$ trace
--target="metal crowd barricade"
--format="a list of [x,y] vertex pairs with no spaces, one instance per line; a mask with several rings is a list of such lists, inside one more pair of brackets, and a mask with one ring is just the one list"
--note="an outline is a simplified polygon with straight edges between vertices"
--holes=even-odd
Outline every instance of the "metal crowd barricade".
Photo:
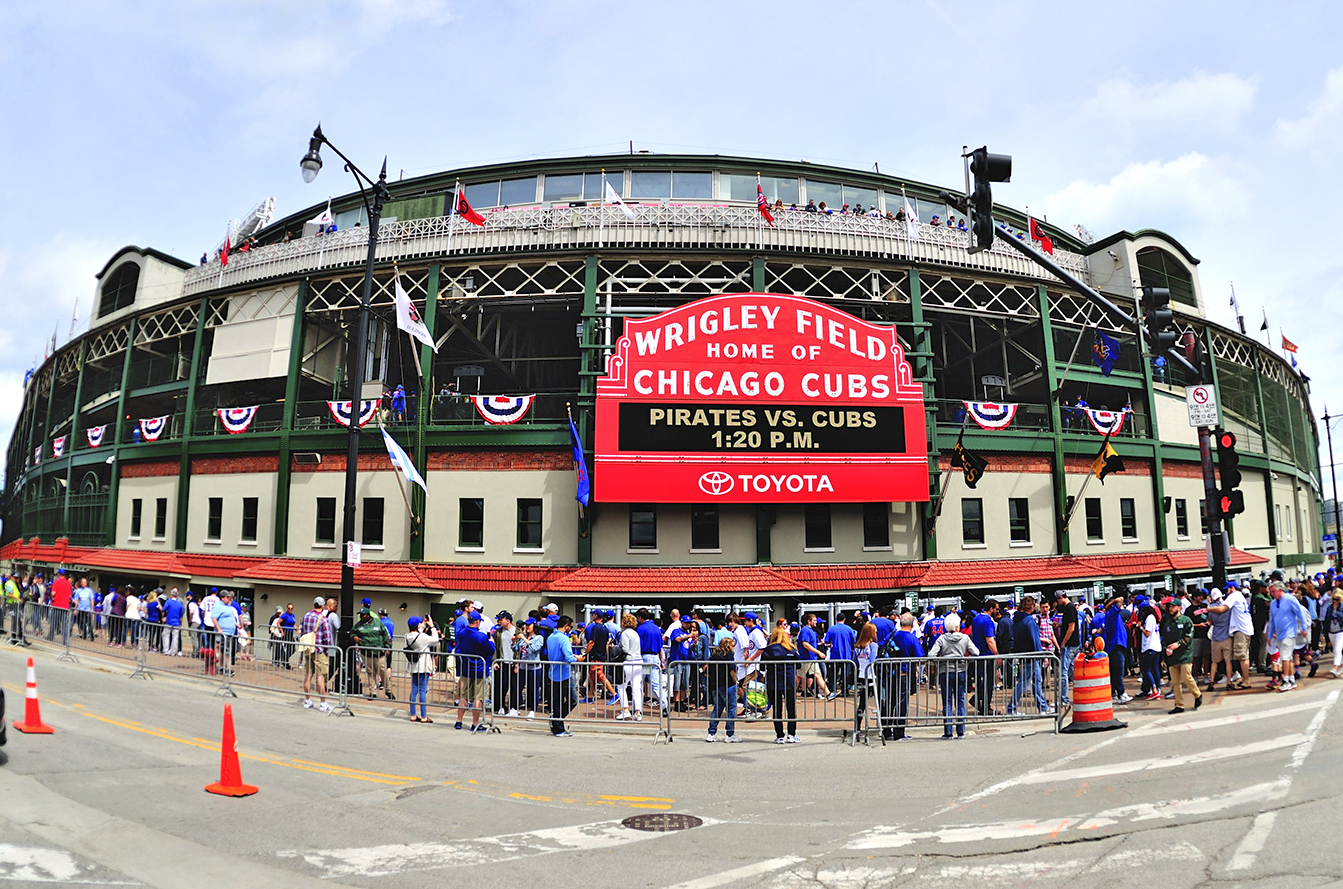
[[[642,662],[616,663],[597,661],[554,662],[546,660],[496,660],[492,665],[491,694],[489,709],[493,725],[508,724],[519,727],[531,725],[545,726],[553,732],[562,723],[564,729],[590,730],[599,727],[611,731],[653,733],[655,742],[667,739],[665,710],[660,705],[661,696],[652,692],[665,693],[664,676],[661,669]],[[639,707],[634,707],[637,686]],[[554,677],[564,675],[567,666],[568,679]]]
[[[678,660],[669,664],[672,693],[667,729],[672,740],[679,732],[707,734],[708,724],[717,721],[715,738],[721,740],[729,733],[755,735],[766,729],[776,736],[797,736],[800,731],[837,731],[839,740],[852,744],[863,723],[859,703],[865,704],[868,712],[875,708],[875,701],[859,700],[856,662],[848,661],[767,660],[762,658],[745,664],[734,661]],[[719,709],[715,688],[727,689],[719,719],[712,718]],[[730,675],[710,675],[712,671],[731,671]],[[734,712],[732,723],[727,722],[726,713]]]
[[[460,708],[464,727],[477,723],[489,731],[495,730],[490,707],[491,687],[491,664],[482,657],[475,655],[460,655],[442,650],[446,643],[441,641],[426,649],[403,647],[388,649],[351,648],[349,652],[360,682],[357,693],[367,701],[391,704],[394,708],[406,708],[409,716],[423,712],[455,718]],[[425,676],[421,686],[417,687],[416,676]]]
[[1057,655],[1047,651],[996,657],[992,655],[961,658],[906,658],[880,659],[874,663],[874,682],[879,718],[877,723],[882,741],[905,737],[909,728],[941,726],[946,734],[962,734],[967,726],[1044,719],[1053,722],[1056,733],[1061,727],[1061,662]]

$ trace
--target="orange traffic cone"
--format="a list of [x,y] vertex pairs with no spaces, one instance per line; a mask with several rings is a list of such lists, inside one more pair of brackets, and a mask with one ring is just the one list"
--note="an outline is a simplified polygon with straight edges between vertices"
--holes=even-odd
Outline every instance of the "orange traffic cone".
[[30,656],[27,660],[27,668],[25,702],[25,714],[23,722],[13,722],[13,727],[20,732],[36,734],[53,734],[55,729],[42,723],[40,712],[40,706],[36,684],[34,659]]
[[204,788],[207,792],[226,796],[239,797],[255,794],[259,788],[242,783],[239,758],[236,749],[236,740],[231,705],[226,704],[224,711],[223,735],[221,747],[221,768],[219,781]]

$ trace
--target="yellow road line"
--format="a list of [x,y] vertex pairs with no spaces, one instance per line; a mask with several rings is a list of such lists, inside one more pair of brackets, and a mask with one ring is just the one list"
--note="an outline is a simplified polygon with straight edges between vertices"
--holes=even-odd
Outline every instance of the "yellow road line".
[[425,780],[421,777],[397,775],[384,773],[362,769],[357,769],[312,761],[298,759],[294,759],[293,762],[308,765],[336,769],[345,772],[353,772],[387,778],[392,778],[417,782]]

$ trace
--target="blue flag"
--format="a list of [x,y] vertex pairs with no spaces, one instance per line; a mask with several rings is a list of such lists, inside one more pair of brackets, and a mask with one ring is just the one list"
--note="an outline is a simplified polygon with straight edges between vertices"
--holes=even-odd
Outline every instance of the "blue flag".
[[1093,341],[1093,361],[1105,376],[1109,376],[1119,357],[1120,345],[1118,341],[1098,330]]
[[575,465],[577,479],[576,500],[585,507],[590,506],[591,498],[591,484],[586,465],[583,446],[580,439],[578,431],[571,417],[569,421],[571,434],[572,454]]
[[411,482],[418,485],[427,493],[427,485],[416,469],[413,462],[409,456],[392,437],[385,428],[380,427],[388,453],[389,458],[393,465]]

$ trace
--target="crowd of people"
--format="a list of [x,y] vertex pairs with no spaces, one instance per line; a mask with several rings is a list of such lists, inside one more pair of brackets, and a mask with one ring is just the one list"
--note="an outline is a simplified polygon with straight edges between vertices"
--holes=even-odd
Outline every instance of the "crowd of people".
[[[353,681],[345,691],[396,700],[394,675],[408,678],[410,719],[427,724],[429,682],[438,677],[458,729],[484,731],[483,715],[548,720],[553,735],[569,737],[566,718],[582,704],[596,717],[635,723],[679,713],[707,722],[706,741],[737,742],[737,721],[771,719],[778,744],[797,743],[798,699],[814,699],[804,721],[847,722],[859,733],[874,723],[887,741],[908,738],[912,698],[923,722],[939,708],[945,739],[964,738],[968,713],[981,718],[1052,714],[1067,704],[1077,657],[1108,658],[1113,702],[1173,700],[1173,715],[1201,706],[1204,691],[1250,688],[1253,673],[1269,676],[1265,688],[1292,691],[1303,670],[1315,677],[1325,654],[1332,651],[1331,677],[1343,677],[1343,576],[1330,571],[1287,583],[1280,570],[1245,585],[1229,581],[1223,589],[1193,588],[1152,599],[1146,592],[1118,592],[1093,607],[1063,594],[1023,596],[1019,602],[986,600],[978,607],[926,606],[920,613],[900,604],[884,613],[859,610],[834,616],[806,613],[797,624],[780,617],[771,624],[752,611],[673,610],[661,624],[650,611],[592,610],[579,622],[552,603],[517,619],[507,610],[485,618],[483,601],[461,600],[450,625],[438,627],[430,615],[411,616],[402,633],[390,617],[364,598],[352,626]],[[303,670],[303,706],[330,712],[340,661],[338,600],[316,596],[312,609],[298,616],[292,603],[278,608],[254,642],[250,612],[229,591],[211,587],[207,594],[110,586],[105,594],[84,576],[73,584],[62,568],[49,581],[41,574],[0,576],[9,641],[21,645],[45,631],[47,641],[80,640],[206,660],[205,671],[232,673],[239,658],[263,660],[263,642],[273,670]]]

